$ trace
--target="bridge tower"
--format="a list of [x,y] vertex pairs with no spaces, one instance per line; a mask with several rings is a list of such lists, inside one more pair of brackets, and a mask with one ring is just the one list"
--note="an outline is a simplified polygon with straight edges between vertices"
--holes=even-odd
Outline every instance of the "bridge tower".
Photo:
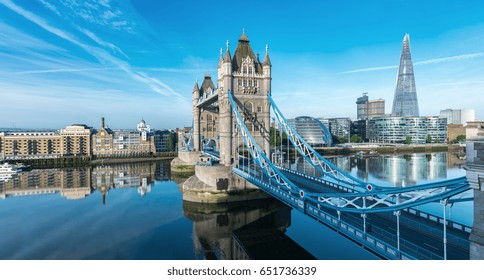
[[[207,202],[245,200],[266,197],[263,193],[253,192],[257,187],[233,174],[232,167],[239,152],[239,146],[243,146],[242,136],[238,133],[228,95],[229,91],[243,116],[252,136],[266,155],[270,156],[270,104],[268,96],[271,91],[271,64],[267,45],[263,62],[254,52],[244,31],[238,41],[237,46],[232,56],[227,41],[225,53],[221,48],[217,72],[217,86],[215,86],[209,73],[206,74],[202,83],[195,82],[192,92],[193,134],[193,148],[180,149],[178,156],[171,163],[172,171],[178,172],[195,171],[195,175],[183,183],[183,199],[188,201]],[[243,197],[231,196],[232,193],[244,193],[249,196]]]
[[240,37],[235,51],[232,57],[230,54],[229,44],[227,40],[225,55],[220,57],[218,68],[219,111],[220,117],[219,123],[220,137],[220,148],[221,164],[228,166],[234,164],[234,157],[238,152],[237,143],[242,143],[242,139],[236,140],[240,137],[235,129],[235,122],[232,117],[232,111],[229,103],[228,94],[229,90],[232,94],[235,101],[238,105],[240,111],[244,112],[244,116],[246,123],[258,145],[262,148],[268,156],[270,152],[270,105],[267,96],[271,91],[271,64],[267,45],[263,62],[260,61],[259,56],[254,53],[247,36],[244,32]]

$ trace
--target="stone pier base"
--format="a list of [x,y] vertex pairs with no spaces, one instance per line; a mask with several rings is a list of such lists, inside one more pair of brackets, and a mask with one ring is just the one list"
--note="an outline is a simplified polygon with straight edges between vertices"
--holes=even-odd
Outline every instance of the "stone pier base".
[[195,171],[195,165],[199,158],[201,154],[198,150],[194,152],[179,152],[177,157],[171,161],[171,171],[177,173],[194,173]]
[[217,165],[211,166],[201,166],[195,165],[195,174],[183,183],[182,191],[183,193],[183,200],[192,202],[207,203],[222,203],[240,201],[259,199],[263,199],[269,196],[252,184],[233,174],[230,166]]

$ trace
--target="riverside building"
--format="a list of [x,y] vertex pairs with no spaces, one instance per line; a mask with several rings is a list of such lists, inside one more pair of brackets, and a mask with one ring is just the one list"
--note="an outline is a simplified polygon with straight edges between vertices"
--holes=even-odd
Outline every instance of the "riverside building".
[[430,138],[432,142],[445,142],[447,139],[447,119],[434,116],[428,117],[389,117],[375,118],[368,121],[367,136],[370,142],[385,143],[398,143],[402,144],[408,142],[415,144],[420,144],[427,143]]
[[83,124],[74,124],[58,131],[10,131],[0,133],[0,160],[32,159],[41,158],[54,158],[64,156],[86,156],[90,155],[91,146],[90,137],[93,129]]
[[293,119],[289,119],[288,122],[307,143],[313,147],[322,147],[331,146],[332,140],[331,135],[328,128],[318,119],[306,116],[301,116]]
[[154,142],[154,138],[151,132],[151,128],[145,124],[144,119],[139,123],[136,130],[113,130],[106,126],[105,123],[104,118],[102,118],[101,127],[92,137],[93,149],[92,154],[97,157],[119,157],[142,156],[152,155],[156,150]]

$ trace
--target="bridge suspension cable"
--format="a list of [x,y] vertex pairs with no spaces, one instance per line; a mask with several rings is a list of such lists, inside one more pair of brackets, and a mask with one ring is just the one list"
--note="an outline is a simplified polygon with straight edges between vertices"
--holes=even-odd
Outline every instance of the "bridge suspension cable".
[[[277,188],[286,190],[292,201],[296,201],[298,207],[304,208],[305,203],[309,206],[320,208],[327,208],[342,212],[350,212],[362,214],[380,212],[395,211],[432,202],[446,200],[469,189],[469,183],[465,177],[415,186],[398,188],[390,187],[378,187],[370,189],[361,181],[340,170],[317,153],[292,129],[275,105],[271,97],[268,97],[276,112],[282,127],[298,150],[314,167],[318,167],[327,175],[322,178],[317,178],[304,174],[295,173],[291,175],[299,182],[295,183],[284,174],[290,175],[284,168],[275,166],[260,148],[250,133],[240,113],[232,95],[229,90],[228,97],[235,121],[236,129],[240,134],[248,153],[247,162],[248,168],[239,169],[240,159],[237,166],[232,171],[262,188]],[[324,192],[319,190],[327,189],[328,185],[335,186],[335,180],[354,188],[344,187],[348,191],[343,193],[334,191]],[[256,178],[258,176],[267,177],[268,185]],[[313,186],[309,187],[308,182]]]
[[[286,177],[283,173],[274,166],[257,144],[255,140],[249,132],[249,131],[243,120],[231,93],[232,92],[228,91],[228,95],[230,103],[238,131],[241,135],[245,145],[251,157],[254,162],[267,177],[269,180],[273,180],[277,185],[278,187],[282,187],[286,189],[292,193],[296,193],[301,189],[288,179]],[[251,160],[249,163],[249,169]]]
[[295,129],[291,127],[287,120],[279,109],[270,95],[268,96],[271,106],[280,125],[295,148],[301,156],[317,170],[326,176],[348,187],[355,188],[356,191],[361,192],[365,192],[369,191],[387,189],[387,187],[383,187],[367,183],[348,174],[337,167],[318,153],[299,135]]

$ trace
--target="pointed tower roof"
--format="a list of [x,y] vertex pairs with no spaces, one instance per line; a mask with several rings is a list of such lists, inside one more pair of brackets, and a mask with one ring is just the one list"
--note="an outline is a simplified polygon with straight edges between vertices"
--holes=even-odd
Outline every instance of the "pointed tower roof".
[[223,60],[225,62],[231,62],[231,56],[229,48],[229,42],[227,39],[226,44],[226,51],[225,56]]
[[215,90],[215,87],[211,78],[210,72],[209,74],[208,71],[205,75],[204,80],[201,86],[201,92],[203,92],[204,93],[209,91],[209,87],[211,90]]
[[397,77],[397,82],[393,102],[392,115],[397,116],[419,116],[419,111],[416,90],[412,59],[411,58],[410,43],[409,34],[405,34],[403,41],[402,52],[400,58],[400,62]]
[[220,54],[218,67],[220,68],[223,62],[223,49],[221,48],[220,50]]
[[245,32],[240,36],[237,47],[234,53],[232,60],[232,67],[233,71],[238,71],[241,65],[244,58],[249,57],[254,61],[255,67],[255,72],[257,73],[261,71],[262,69],[261,65],[250,45],[249,40]]
[[265,66],[268,65],[266,66],[271,66],[271,62],[270,60],[268,51],[269,49],[268,45],[266,45],[266,51],[264,59],[264,62],[261,64]]
[[195,81],[194,87],[192,91],[193,92],[198,92],[200,90],[198,85],[198,81],[199,80]]

